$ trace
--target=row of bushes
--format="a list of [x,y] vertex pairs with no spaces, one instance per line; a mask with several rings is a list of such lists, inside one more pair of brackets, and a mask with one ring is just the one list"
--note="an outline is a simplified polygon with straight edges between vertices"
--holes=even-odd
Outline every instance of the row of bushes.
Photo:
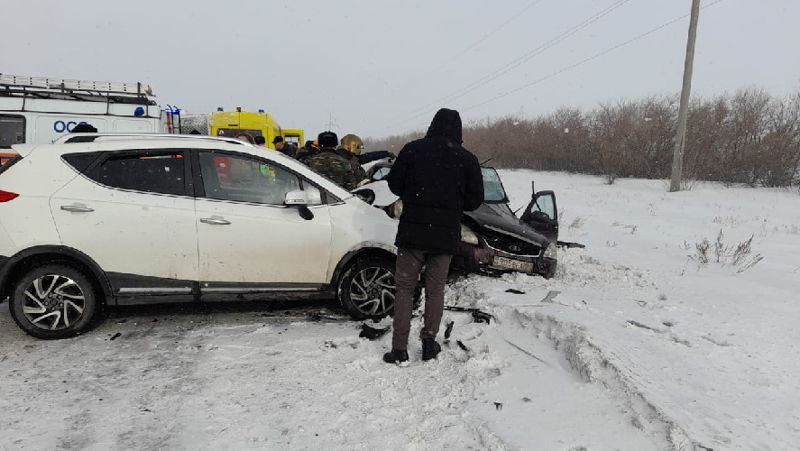
[[[465,145],[483,161],[491,158],[493,166],[574,172],[605,175],[610,182],[619,177],[668,178],[671,171],[678,103],[677,97],[653,97],[641,100],[602,104],[589,112],[574,108],[563,108],[547,116],[531,119],[512,116],[466,124],[464,130]],[[733,94],[694,100],[690,108],[684,160],[685,179],[776,187],[800,184],[800,92],[785,98],[779,98],[752,87]],[[404,143],[424,134],[420,131],[400,136],[368,140],[368,149],[400,149]]]

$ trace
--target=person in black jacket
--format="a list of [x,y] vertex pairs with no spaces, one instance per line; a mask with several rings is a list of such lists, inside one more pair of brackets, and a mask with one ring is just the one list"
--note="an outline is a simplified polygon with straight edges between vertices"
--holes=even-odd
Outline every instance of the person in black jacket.
[[398,250],[395,278],[396,282],[392,350],[383,356],[386,363],[401,363],[408,360],[407,345],[411,319],[412,301],[421,269],[425,266],[425,290],[426,298],[424,327],[421,332],[423,361],[435,358],[441,349],[435,338],[438,332],[443,313],[444,289],[451,259],[460,241],[460,226],[463,212],[475,210],[484,202],[483,181],[480,166],[476,157],[462,146],[462,123],[458,111],[440,108],[433,119],[425,137],[406,144],[399,154],[388,177],[389,189],[404,202],[396,239]]

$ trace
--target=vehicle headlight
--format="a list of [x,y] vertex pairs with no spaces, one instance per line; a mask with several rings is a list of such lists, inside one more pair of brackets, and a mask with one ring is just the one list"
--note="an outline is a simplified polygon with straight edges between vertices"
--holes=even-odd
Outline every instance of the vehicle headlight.
[[543,255],[546,258],[557,259],[557,245],[554,243],[550,243],[545,249]]
[[479,241],[478,236],[468,227],[462,224],[461,225],[461,241],[472,245],[479,246]]

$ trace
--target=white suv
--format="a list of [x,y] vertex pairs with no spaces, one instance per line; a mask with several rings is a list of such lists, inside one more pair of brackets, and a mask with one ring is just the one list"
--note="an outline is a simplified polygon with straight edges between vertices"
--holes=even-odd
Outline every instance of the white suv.
[[210,138],[85,135],[76,143],[13,147],[19,155],[0,169],[0,300],[9,299],[12,317],[25,332],[38,338],[63,338],[78,334],[92,327],[103,305],[233,300],[338,298],[354,318],[384,317],[393,307],[396,221],[305,166],[274,151],[234,141]]

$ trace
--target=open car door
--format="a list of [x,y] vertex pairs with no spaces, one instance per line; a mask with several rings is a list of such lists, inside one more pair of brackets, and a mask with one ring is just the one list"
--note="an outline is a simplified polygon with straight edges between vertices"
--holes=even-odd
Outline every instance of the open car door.
[[521,220],[541,234],[550,239],[551,241],[556,242],[558,238],[558,213],[555,193],[550,190],[535,192],[532,185],[532,199],[521,216]]

